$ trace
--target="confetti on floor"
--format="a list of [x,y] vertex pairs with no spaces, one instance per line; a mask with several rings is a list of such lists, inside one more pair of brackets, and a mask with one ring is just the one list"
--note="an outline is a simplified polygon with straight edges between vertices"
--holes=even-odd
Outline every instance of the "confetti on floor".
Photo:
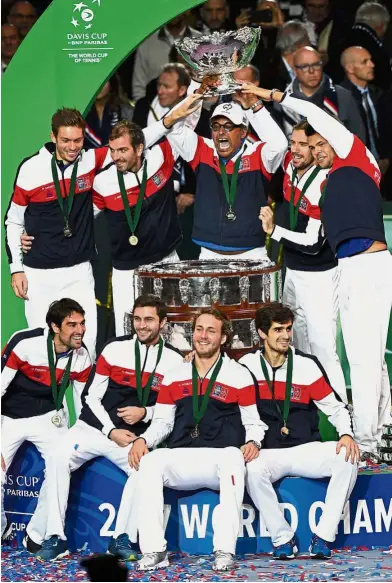
[[[304,555],[293,561],[274,561],[270,555],[246,555],[238,558],[234,571],[219,574],[212,570],[212,556],[189,556],[178,553],[170,553],[171,564],[169,568],[147,573],[134,571],[134,563],[128,563],[129,570],[128,581],[199,581],[203,582],[220,581],[309,581],[313,582],[324,581],[392,581],[392,545],[389,550],[379,548],[365,549],[353,548],[334,551],[331,559],[327,561],[315,561]],[[85,570],[79,566],[79,558],[90,556],[87,550],[78,555],[74,554],[67,558],[53,563],[41,563],[25,551],[11,549],[3,546],[2,559],[2,581],[34,581],[55,582],[68,581],[72,582],[88,581]]]

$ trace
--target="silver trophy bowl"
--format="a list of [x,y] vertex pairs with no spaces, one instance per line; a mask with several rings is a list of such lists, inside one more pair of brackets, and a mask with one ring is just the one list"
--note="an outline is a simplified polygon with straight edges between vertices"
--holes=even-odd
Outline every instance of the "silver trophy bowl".
[[179,41],[175,41],[176,49],[182,57],[196,73],[194,77],[200,81],[206,76],[219,75],[219,84],[206,92],[204,96],[219,96],[233,93],[242,87],[236,82],[233,75],[234,72],[248,65],[253,57],[261,35],[261,28],[244,27],[236,31],[218,32],[194,38],[186,37]]

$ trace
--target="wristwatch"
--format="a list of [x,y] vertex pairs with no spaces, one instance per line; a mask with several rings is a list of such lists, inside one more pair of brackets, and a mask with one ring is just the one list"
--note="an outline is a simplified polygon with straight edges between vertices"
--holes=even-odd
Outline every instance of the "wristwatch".
[[254,110],[254,109],[261,105],[263,106],[263,102],[262,99],[257,100],[252,106],[251,104],[250,108],[253,112]]
[[247,442],[248,443],[246,444],[251,443],[260,451],[262,446],[261,447],[261,443],[254,440],[251,440]]

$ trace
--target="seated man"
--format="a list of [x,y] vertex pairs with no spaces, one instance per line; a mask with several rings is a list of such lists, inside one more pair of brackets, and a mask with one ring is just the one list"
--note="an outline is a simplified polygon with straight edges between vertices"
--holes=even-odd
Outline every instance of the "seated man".
[[[44,511],[45,527],[41,535],[42,549],[36,553],[36,557],[43,561],[59,558],[69,553],[64,528],[70,482],[70,474],[86,462],[99,456],[105,456],[128,475],[118,513],[115,534],[109,545],[109,552],[127,560],[134,558],[130,540],[136,541],[136,531],[130,531],[135,522],[132,518],[133,472],[128,462],[128,455],[134,439],[145,431],[151,420],[158,392],[168,370],[182,363],[182,355],[163,340],[160,334],[166,322],[166,308],[156,296],[146,295],[136,299],[133,311],[133,321],[136,337],[125,336],[111,340],[104,347],[83,394],[84,405],[79,420],[63,439],[60,449],[57,445],[52,451],[47,466],[47,482],[50,493]],[[31,525],[44,519],[36,512],[26,531],[30,534]]]
[[[330,477],[322,516],[315,529],[309,549],[312,557],[325,559],[332,555],[328,543],[333,542],[344,506],[350,495],[356,481],[359,450],[352,437],[351,421],[348,410],[329,384],[328,380],[316,357],[308,355],[290,347],[294,317],[291,309],[277,302],[272,302],[256,311],[256,326],[263,345],[262,349],[241,358],[240,362],[248,367],[258,381],[259,389],[258,407],[261,418],[269,427],[259,458],[248,465],[247,478],[247,489],[259,511],[270,534],[274,548],[274,557],[282,559],[293,559],[297,551],[295,533],[285,519],[272,484],[285,476],[297,476],[309,478]],[[327,415],[329,420],[336,428],[340,436],[339,442],[320,442],[317,408]]]
[[[136,568],[140,570],[150,570],[168,566],[163,520],[163,486],[184,490],[195,490],[201,488],[220,490],[220,507],[215,511],[213,544],[215,557],[214,570],[227,570],[233,568],[236,543],[239,529],[239,517],[243,497],[245,468],[244,463],[257,457],[266,426],[261,422],[257,412],[253,379],[247,370],[232,359],[221,355],[221,347],[229,342],[231,335],[231,327],[226,315],[216,309],[204,307],[194,319],[193,326],[194,361],[181,364],[165,378],[165,383],[160,392],[151,426],[141,437],[136,440],[130,453],[130,464],[137,469],[141,460],[138,482],[138,506],[140,514],[138,521],[139,543],[143,555]],[[148,454],[149,450],[165,440],[168,446]]]
[[[1,382],[2,410],[2,483],[16,453],[25,440],[35,445],[46,462],[50,451],[54,443],[57,448],[68,429],[68,424],[72,425],[80,411],[80,397],[85,383],[91,370],[91,360],[83,341],[86,329],[84,309],[72,299],[64,298],[51,304],[46,316],[47,328],[26,329],[17,332],[11,337],[2,354],[2,378]],[[46,479],[42,485],[36,513],[40,514],[46,502]],[[67,399],[67,414],[63,407],[64,395],[70,381],[76,398],[74,404],[71,393]],[[6,522],[2,520],[2,536],[6,527]],[[29,545],[29,550],[37,550],[37,547]]]

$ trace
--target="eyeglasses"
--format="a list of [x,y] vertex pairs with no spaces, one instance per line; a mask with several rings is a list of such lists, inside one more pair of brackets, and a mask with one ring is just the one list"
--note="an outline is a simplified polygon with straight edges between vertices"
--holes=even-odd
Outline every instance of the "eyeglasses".
[[318,61],[318,62],[308,64],[304,64],[295,66],[295,68],[307,73],[308,73],[312,70],[320,70],[322,67],[323,66],[323,62],[322,61]]
[[215,132],[219,132],[222,127],[224,131],[223,132],[228,133],[239,127],[238,125],[235,125],[231,123],[219,124],[218,122],[214,122],[210,124],[211,129]]

